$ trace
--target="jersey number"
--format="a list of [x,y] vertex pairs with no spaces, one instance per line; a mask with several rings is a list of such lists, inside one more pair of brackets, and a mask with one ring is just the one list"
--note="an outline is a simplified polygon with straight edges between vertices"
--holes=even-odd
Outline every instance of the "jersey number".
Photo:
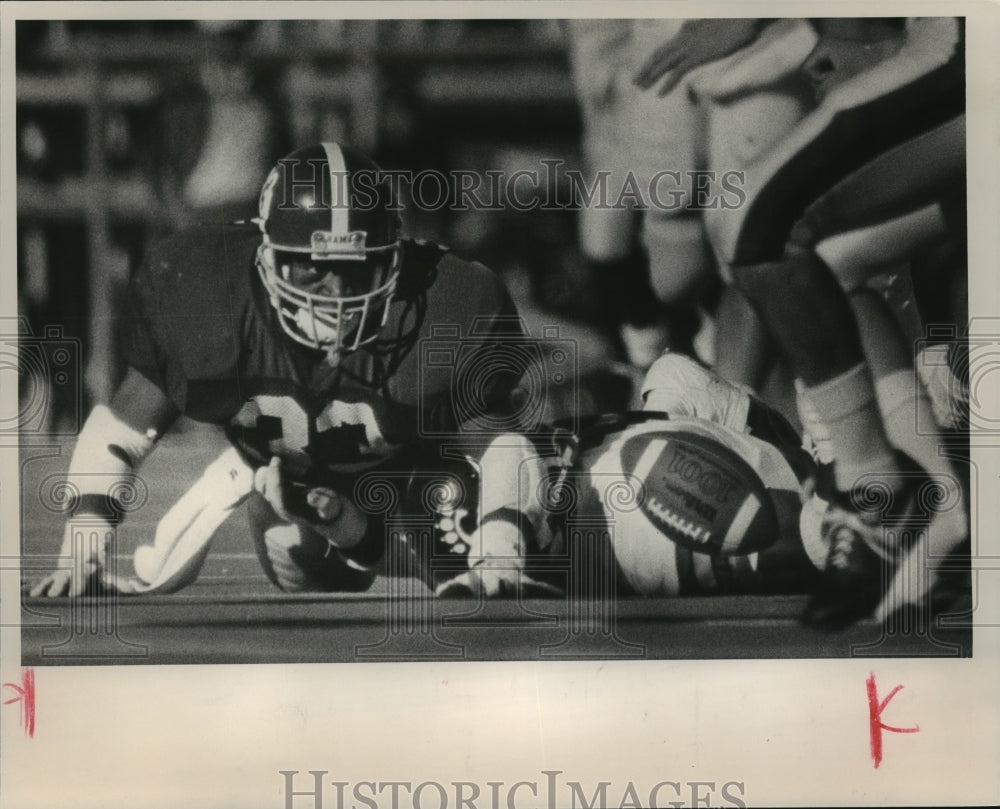
[[245,450],[264,464],[275,454],[291,465],[290,471],[302,473],[314,468],[348,471],[382,459],[396,449],[385,440],[372,407],[367,402],[346,402],[334,400],[312,419],[300,403],[290,396],[259,395],[247,401],[234,419],[230,438],[243,444]]

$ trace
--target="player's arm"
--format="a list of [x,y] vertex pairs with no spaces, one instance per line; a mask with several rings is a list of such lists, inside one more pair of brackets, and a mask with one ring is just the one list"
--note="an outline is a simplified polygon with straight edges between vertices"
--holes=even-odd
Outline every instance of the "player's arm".
[[[93,409],[81,430],[71,458],[67,480],[74,494],[60,555],[60,566],[30,590],[32,596],[73,596],[98,591],[104,584],[107,555],[114,550],[109,546],[124,510],[114,494],[129,485],[131,476],[153,449],[158,438],[177,419],[177,410],[162,390],[148,378],[130,367],[109,405],[98,405]],[[86,516],[90,523],[104,524],[106,530],[87,532],[88,537],[99,536],[96,542],[86,541],[75,542],[72,530],[73,520]]]
[[[463,360],[457,368],[451,392],[446,398],[458,445],[465,445],[466,455],[474,457],[479,470],[479,502],[481,517],[469,555],[470,573],[444,585],[437,594],[447,596],[466,589],[480,590],[486,596],[514,595],[529,582],[523,571],[528,543],[537,544],[544,516],[536,494],[544,466],[522,431],[539,425],[524,423],[552,402],[532,401],[525,397],[550,394],[531,385],[530,378],[548,374],[544,359],[549,353],[543,340],[535,343],[525,331],[510,295],[499,278],[476,264],[478,278],[471,288],[478,297],[469,333],[472,339],[464,348]],[[484,450],[484,436],[493,435]]]
[[459,266],[456,287],[439,293],[445,301],[441,309],[461,327],[459,347],[461,362],[457,363],[449,389],[431,404],[425,426],[435,433],[453,433],[457,436],[518,429],[517,415],[532,411],[532,404],[524,400],[526,388],[521,386],[522,379],[545,372],[544,368],[528,368],[533,361],[542,359],[541,346],[530,341],[509,293],[501,280],[480,263],[464,263]]

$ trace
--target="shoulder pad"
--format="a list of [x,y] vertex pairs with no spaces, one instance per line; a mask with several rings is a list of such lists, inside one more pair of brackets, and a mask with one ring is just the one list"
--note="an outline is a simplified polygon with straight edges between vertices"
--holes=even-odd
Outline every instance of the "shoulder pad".
[[449,249],[437,244],[424,240],[403,240],[401,251],[401,263],[399,279],[397,283],[397,296],[406,299],[413,298],[429,289],[436,279],[439,262],[449,253]]

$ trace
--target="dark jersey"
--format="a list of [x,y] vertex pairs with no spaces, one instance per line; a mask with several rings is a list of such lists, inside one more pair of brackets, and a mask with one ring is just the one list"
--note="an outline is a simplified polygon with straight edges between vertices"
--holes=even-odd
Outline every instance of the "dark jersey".
[[180,413],[199,421],[223,425],[234,444],[254,463],[262,464],[279,454],[293,478],[357,473],[373,467],[419,439],[456,429],[464,411],[455,397],[473,395],[480,407],[501,407],[517,380],[509,371],[483,372],[492,342],[518,327],[515,308],[498,277],[484,266],[463,261],[439,246],[405,241],[397,292],[380,340],[344,356],[336,369],[326,364],[323,353],[297,345],[285,336],[256,272],[255,257],[261,238],[255,226],[199,227],[156,244],[132,284],[125,342],[127,362],[161,389]]

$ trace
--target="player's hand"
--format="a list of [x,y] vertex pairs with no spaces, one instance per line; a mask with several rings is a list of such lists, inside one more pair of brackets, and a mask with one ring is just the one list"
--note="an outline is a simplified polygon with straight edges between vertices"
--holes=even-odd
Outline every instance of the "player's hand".
[[278,516],[283,520],[311,527],[336,521],[343,511],[344,501],[340,494],[328,487],[315,487],[307,488],[287,480],[283,474],[280,457],[273,456],[268,466],[259,468],[255,474],[254,487],[267,501]]
[[93,563],[64,568],[60,568],[48,574],[30,589],[28,595],[32,597],[58,597],[92,595],[96,595],[104,592],[103,577],[103,568],[99,564]]
[[676,87],[687,73],[700,66],[727,56],[752,42],[758,34],[758,19],[695,19],[685,21],[677,35],[656,49],[637,72],[633,80],[638,87],[647,90],[668,73],[671,73],[658,92],[659,97],[667,95]]
[[82,590],[82,586],[74,587],[72,571],[67,569],[59,569],[47,575],[40,581],[30,588],[28,595],[33,598],[40,597],[58,597],[70,595],[75,590],[78,595]]
[[[67,522],[58,568],[31,586],[23,589],[29,597],[61,597],[98,596],[110,593],[127,594],[138,592],[135,581],[116,575],[108,568],[107,561],[111,546],[107,540],[86,541],[74,535],[72,525]],[[114,531],[113,526],[109,522],[103,530],[91,533],[106,536]]]
[[519,594],[525,598],[546,598],[563,596],[562,591],[553,585],[534,579],[518,566],[512,564],[510,559],[486,557],[478,562],[471,570],[440,585],[435,592],[439,598],[473,598],[481,596],[487,598],[514,598]]
[[90,540],[75,535],[70,522],[65,525],[63,542],[60,550],[57,568],[46,576],[29,590],[28,595],[32,597],[58,597],[90,595],[97,595],[104,591],[103,582],[105,575],[108,550],[107,542],[95,537],[105,535],[113,529],[109,523],[104,531],[90,532]]
[[72,569],[59,569],[49,574],[29,589],[26,593],[31,597],[75,597],[80,596],[89,597],[110,594],[129,595],[142,594],[148,587],[134,577],[113,576],[104,571],[95,571],[83,578],[74,578]]

